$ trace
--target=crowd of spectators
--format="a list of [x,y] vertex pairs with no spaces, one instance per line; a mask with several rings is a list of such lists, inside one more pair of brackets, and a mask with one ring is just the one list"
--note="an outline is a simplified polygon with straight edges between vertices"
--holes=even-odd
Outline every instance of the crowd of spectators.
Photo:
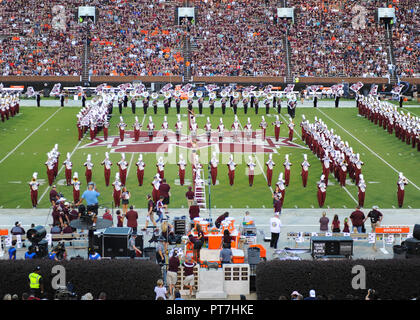
[[280,25],[276,24],[275,10],[278,1],[243,0],[231,1],[225,0],[219,1],[204,0],[195,2],[197,15],[195,23],[191,27],[190,35],[196,47],[192,55],[192,74],[198,76],[285,76],[285,65],[283,39],[286,29]]
[[[355,0],[288,0],[286,4],[276,0],[194,0],[196,18],[178,26],[175,20],[175,7],[184,5],[182,1],[157,0],[153,1],[94,0],[88,3],[98,8],[99,15],[95,24],[87,22],[79,23],[76,18],[78,6],[83,5],[83,0],[60,1],[6,0],[0,2],[0,75],[81,75],[85,40],[89,39],[89,75],[130,75],[147,76],[182,75],[184,67],[184,43],[189,37],[192,51],[190,61],[185,62],[194,76],[286,76],[285,40],[286,33],[290,46],[292,74],[299,76],[341,76],[388,77],[391,62],[386,46],[386,31],[384,25],[378,25],[375,20],[375,8],[391,5],[396,8],[397,19],[392,24],[392,35],[398,75],[411,76],[418,74],[419,63],[418,3],[408,0],[367,0],[362,3]],[[295,21],[277,19],[276,8],[284,5],[295,8]]]

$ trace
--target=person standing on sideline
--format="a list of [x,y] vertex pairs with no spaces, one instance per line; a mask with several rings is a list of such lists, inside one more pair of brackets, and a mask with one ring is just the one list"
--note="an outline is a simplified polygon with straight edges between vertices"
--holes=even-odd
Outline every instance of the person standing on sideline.
[[272,218],[270,220],[270,228],[271,236],[270,247],[276,249],[277,249],[277,245],[280,234],[281,222],[279,216],[280,215],[276,212]]
[[196,264],[193,260],[192,262],[192,258],[191,256],[187,256],[186,259],[187,260],[183,262],[184,274],[184,285],[188,287],[189,289],[190,296],[192,296],[192,294],[194,286],[194,268]]
[[131,196],[131,193],[129,192],[125,186],[122,188],[121,199],[123,215],[125,215],[127,212],[128,206],[129,204],[129,200]]
[[329,219],[330,218],[326,217],[326,213],[325,210],[322,214],[322,216],[319,221],[320,225],[320,231],[323,232],[328,232],[328,227]]
[[136,243],[137,233],[133,231],[129,240],[129,255],[131,259],[135,259],[134,258],[136,255],[137,252],[140,256],[142,253],[142,251],[138,248],[136,247]]
[[172,255],[169,259],[167,277],[166,276],[166,281],[169,287],[169,292],[170,296],[174,296],[175,286],[177,282],[177,274],[179,269],[180,263],[177,250],[174,250]]
[[339,233],[340,231],[340,223],[338,215],[336,214],[333,219],[331,226],[332,232],[335,233]]
[[148,210],[146,218],[145,228],[142,230],[147,230],[147,229],[149,222],[150,220],[155,228],[156,227],[156,223],[154,217],[154,211],[155,205],[153,201],[152,197],[149,193],[147,196],[147,206]]
[[78,207],[81,204],[85,198],[87,206],[87,211],[92,211],[97,214],[98,214],[98,209],[99,207],[98,202],[98,198],[100,194],[97,190],[96,185],[92,182],[91,181],[88,185],[88,189],[83,193],[80,200],[77,204]]
[[193,193],[191,185],[190,187],[189,185],[188,190],[185,195],[187,200],[188,206],[190,208],[194,201],[195,194]]
[[353,232],[362,233],[363,224],[364,224],[365,217],[364,213],[359,209],[362,207],[358,206],[357,205],[356,210],[351,213],[350,218],[352,222],[353,228]]
[[376,228],[379,227],[380,227],[380,222],[381,222],[383,218],[383,214],[378,210],[380,208],[377,206],[373,206],[371,211],[370,211],[366,217],[363,222],[365,222],[369,217],[371,221],[372,234],[373,233],[375,233]]
[[138,215],[137,211],[134,210],[132,205],[131,204],[130,209],[125,215],[126,220],[127,218],[127,227],[131,227],[133,230],[133,234],[136,233],[137,233],[137,228],[138,224],[137,219],[138,219]]

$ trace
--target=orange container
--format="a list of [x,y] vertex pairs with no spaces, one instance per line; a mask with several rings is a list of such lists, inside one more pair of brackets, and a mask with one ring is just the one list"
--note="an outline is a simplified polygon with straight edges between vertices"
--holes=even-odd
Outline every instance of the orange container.
[[210,235],[209,233],[208,238],[208,249],[220,249],[222,241],[222,234]]
[[240,264],[240,263],[243,264],[244,262],[244,252],[241,250],[233,249],[232,252],[233,253],[232,260],[233,263]]
[[248,247],[256,247],[260,248],[260,258],[266,258],[266,249],[261,244],[257,244],[255,245],[251,245]]
[[203,220],[199,222],[199,224],[201,227],[202,231],[206,234],[208,233],[209,222],[205,220]]
[[228,218],[227,217],[225,221],[229,222],[228,223],[228,230],[231,232],[235,231],[234,230],[234,225],[235,219],[231,217]]
[[6,229],[0,229],[0,236],[7,236],[8,234],[8,230]]

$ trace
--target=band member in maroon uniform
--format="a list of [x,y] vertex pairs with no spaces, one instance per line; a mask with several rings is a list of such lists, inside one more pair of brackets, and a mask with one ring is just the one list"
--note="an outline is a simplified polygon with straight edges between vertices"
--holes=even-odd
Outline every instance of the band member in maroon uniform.
[[108,133],[109,123],[106,119],[103,126],[103,132],[104,140],[107,141],[108,137]]
[[74,203],[78,203],[80,200],[80,189],[81,183],[78,178],[78,174],[76,171],[73,176],[72,184],[73,186],[73,201]]
[[158,160],[157,165],[156,163],[157,171],[158,175],[159,173],[160,179],[162,179],[164,178],[164,170],[165,164],[162,157],[161,156]]
[[106,186],[109,186],[111,171],[112,162],[111,162],[109,158],[109,154],[107,151],[105,154],[105,158],[102,162],[101,165],[105,166],[104,167],[104,174],[105,182]]
[[137,175],[139,186],[141,186],[143,185],[144,171],[145,166],[146,166],[143,160],[142,154],[140,154],[137,163],[136,161],[137,171]]
[[163,138],[164,138],[163,141],[168,141],[168,129],[169,125],[167,120],[167,116],[164,116],[164,121],[163,121],[161,126],[162,130]]
[[119,129],[119,134],[121,143],[123,140],[124,142],[124,139],[125,129],[127,125],[124,123],[123,118],[124,117],[120,116],[120,122],[117,126]]
[[325,184],[328,184],[328,179],[330,171],[330,164],[332,161],[329,156],[328,151],[326,151],[325,154],[324,158],[322,159],[323,163],[322,161],[323,170],[323,174],[325,178]]
[[301,173],[302,179],[303,187],[306,187],[307,186],[308,174],[308,170],[310,166],[309,162],[307,160],[307,156],[308,155],[304,154],[304,160],[301,164],[302,169]]
[[184,159],[182,154],[179,155],[179,160],[178,164],[179,168],[179,172],[178,173],[180,181],[180,185],[183,186],[185,181],[186,162]]
[[52,158],[51,153],[48,153],[48,159],[46,163],[45,164],[47,168],[47,174],[49,186],[51,186],[54,180],[54,162]]
[[208,142],[210,142],[211,138],[212,125],[211,124],[210,119],[211,118],[207,117],[207,121],[205,125],[204,126],[204,130],[205,130]]
[[113,196],[114,202],[116,207],[120,207],[121,196],[121,192],[122,184],[120,181],[120,174],[117,172],[115,176],[115,180],[112,184],[114,188],[113,192]]
[[280,208],[284,207],[283,206],[285,195],[285,191],[286,187],[285,185],[285,181],[283,178],[283,173],[280,173],[278,179],[277,184],[276,182],[275,194],[277,194],[280,202]]
[[289,141],[292,141],[293,139],[293,135],[295,124],[293,122],[292,118],[290,118],[290,121],[288,125],[289,131]]
[[359,179],[359,183],[357,184],[358,188],[358,203],[360,207],[363,207],[364,205],[365,198],[366,184],[364,178],[362,174],[360,174]]
[[81,123],[80,122],[80,118],[78,118],[77,124],[78,134],[78,138],[79,142],[81,140],[83,136],[83,132]]
[[276,141],[279,141],[280,131],[281,124],[283,124],[283,122],[279,120],[279,116],[277,115],[275,115],[276,121],[271,124],[274,125],[274,129],[275,137]]
[[125,153],[122,153],[121,155],[121,159],[117,164],[119,168],[119,175],[122,185],[125,186],[126,184],[127,171],[127,167],[128,163],[125,160]]
[[65,175],[67,187],[71,185],[72,171],[72,163],[70,159],[70,153],[67,153],[67,158],[63,163],[63,164],[65,167]]
[[93,140],[94,140],[94,139],[96,135],[96,125],[93,119],[92,121],[91,119],[89,127],[90,139]]
[[175,125],[176,138],[178,142],[180,140],[180,136],[182,129],[183,125],[182,123],[180,114],[178,114],[177,117],[177,121]]
[[275,164],[272,159],[272,155],[270,152],[269,156],[269,160],[266,162],[267,170],[266,175],[267,173],[267,180],[268,186],[271,186],[272,179],[273,169],[275,165]]
[[153,139],[154,130],[155,126],[152,120],[152,118],[153,117],[149,116],[149,122],[147,126],[148,132],[149,141],[152,141]]
[[249,156],[249,162],[247,163],[248,169],[249,186],[251,187],[253,184],[254,178],[254,174],[256,165],[253,161],[252,156]]
[[141,124],[140,124],[137,116],[135,116],[135,121],[133,125],[134,133],[134,141],[139,141],[140,135]]
[[234,182],[235,173],[235,169],[237,165],[236,164],[233,160],[233,156],[231,155],[230,154],[230,159],[228,163],[227,164],[229,172],[228,171],[229,181],[230,185],[233,186]]
[[289,156],[287,153],[285,156],[285,163],[284,161],[283,165],[285,169],[285,174],[284,172],[285,180],[285,185],[288,186],[290,181],[290,169],[292,165],[292,164],[289,160]]
[[152,195],[154,203],[158,203],[157,202],[159,199],[160,195],[159,191],[161,179],[159,175],[160,174],[156,174],[154,178],[154,179],[151,184],[152,184],[153,188]]
[[261,120],[259,127],[261,128],[263,132],[262,139],[265,140],[266,136],[267,121],[266,123],[264,116],[260,117],[262,118],[262,122]]
[[84,166],[86,167],[85,174],[87,183],[88,185],[91,181],[92,179],[92,173],[93,163],[91,161],[91,156],[89,153],[87,156],[87,160],[84,164]]
[[343,158],[342,159],[340,165],[339,173],[339,177],[340,185],[343,187],[345,187],[346,183],[347,169],[347,164]]
[[219,142],[222,142],[223,140],[225,127],[223,123],[223,119],[221,118],[220,117],[220,122],[217,129],[218,129],[219,135]]
[[37,208],[36,207],[38,203],[38,189],[40,184],[37,181],[37,177],[38,173],[36,172],[33,173],[33,177],[32,179],[29,183],[30,188],[30,192],[31,200],[33,208]]
[[216,184],[217,176],[218,171],[217,170],[218,164],[219,162],[216,156],[216,152],[213,152],[213,156],[210,162],[211,168],[211,172],[212,184],[214,185]]
[[317,195],[319,206],[320,207],[322,208],[324,206],[326,197],[326,192],[327,186],[325,182],[325,176],[323,175],[322,174],[320,180],[318,183],[318,190]]
[[408,183],[408,179],[405,176],[404,177],[402,171],[401,173],[400,171],[398,180],[397,184],[398,188],[397,194],[398,202],[399,209],[400,208],[403,206],[405,189],[405,185],[409,184]]

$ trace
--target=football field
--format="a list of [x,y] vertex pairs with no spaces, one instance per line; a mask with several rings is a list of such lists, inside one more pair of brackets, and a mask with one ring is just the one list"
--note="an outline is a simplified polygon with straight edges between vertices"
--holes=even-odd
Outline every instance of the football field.
[[[293,143],[287,142],[289,117],[284,107],[279,119],[285,123],[281,127],[280,142],[275,142],[273,122],[276,110],[271,108],[269,116],[265,114],[265,108],[260,108],[258,116],[251,108],[246,116],[242,108],[238,109],[239,122],[244,126],[249,116],[255,133],[249,141],[244,135],[234,142],[227,132],[223,143],[218,142],[216,129],[222,114],[216,103],[216,110],[211,119],[214,135],[209,144],[203,128],[210,109],[204,108],[203,115],[196,115],[199,128],[197,151],[206,176],[208,178],[207,164],[212,156],[212,152],[216,152],[220,160],[216,185],[211,187],[211,208],[272,208],[272,189],[267,184],[265,163],[268,159],[268,154],[272,152],[275,165],[272,181],[273,189],[280,173],[284,171],[283,162],[287,153],[292,164],[290,185],[286,189],[284,208],[317,208],[317,183],[322,173],[321,163],[310,151],[301,140],[300,120],[303,113],[310,122],[319,117],[358,153],[364,163],[362,171],[367,184],[365,207],[377,205],[381,208],[397,208],[397,186],[398,172],[403,172],[410,182],[406,187],[404,208],[420,208],[420,152],[389,134],[363,117],[359,116],[356,108],[301,108],[297,107]],[[189,140],[187,109],[182,107],[183,134],[178,144],[173,134],[175,124],[177,120],[175,108],[171,108],[167,117],[171,133],[168,141],[164,142],[161,133],[157,132],[153,140],[149,143],[145,129],[150,115],[158,131],[163,121],[164,111],[161,107],[155,116],[151,107],[145,117],[142,108],[137,107],[137,116],[143,124],[140,142],[133,142],[132,125],[135,120],[130,108],[125,108],[122,115],[127,126],[125,141],[120,143],[117,125],[119,121],[118,108],[114,108],[114,114],[110,122],[108,141],[103,141],[102,131],[93,142],[87,133],[79,143],[77,138],[76,115],[81,108],[75,107],[20,107],[20,114],[0,125],[0,208],[31,208],[29,185],[33,172],[38,172],[39,190],[38,196],[39,208],[47,208],[49,204],[49,190],[45,164],[48,152],[57,144],[60,154],[59,173],[55,182],[57,188],[68,200],[72,201],[72,187],[65,186],[64,167],[62,163],[70,151],[73,164],[73,173],[78,171],[82,191],[86,189],[85,168],[83,164],[90,153],[94,164],[93,179],[101,195],[100,200],[103,205],[111,206],[113,188],[105,186],[102,162],[109,151],[112,163],[111,184],[118,170],[117,163],[124,151],[128,163],[127,186],[132,195],[130,203],[139,208],[146,206],[146,195],[152,192],[151,182],[156,172],[156,161],[161,155],[166,162],[165,177],[171,186],[171,197],[170,208],[186,207],[185,193],[191,184],[192,174],[190,159],[194,149]],[[357,188],[349,179],[343,189],[330,174],[325,207],[336,208],[354,208],[357,204]],[[308,186],[303,188],[300,173],[303,154],[307,154],[310,164]],[[143,187],[138,186],[135,163],[141,153],[146,164]],[[180,153],[188,162],[186,173],[186,185],[180,187],[177,164]],[[253,155],[257,164],[253,187],[248,185],[247,164],[249,155]],[[227,162],[231,153],[237,165],[234,186],[229,185]],[[235,115],[230,108],[222,118],[226,128],[230,130]],[[268,123],[267,136],[263,141],[259,127],[263,115]],[[409,113],[420,116],[420,108],[409,108]]]

